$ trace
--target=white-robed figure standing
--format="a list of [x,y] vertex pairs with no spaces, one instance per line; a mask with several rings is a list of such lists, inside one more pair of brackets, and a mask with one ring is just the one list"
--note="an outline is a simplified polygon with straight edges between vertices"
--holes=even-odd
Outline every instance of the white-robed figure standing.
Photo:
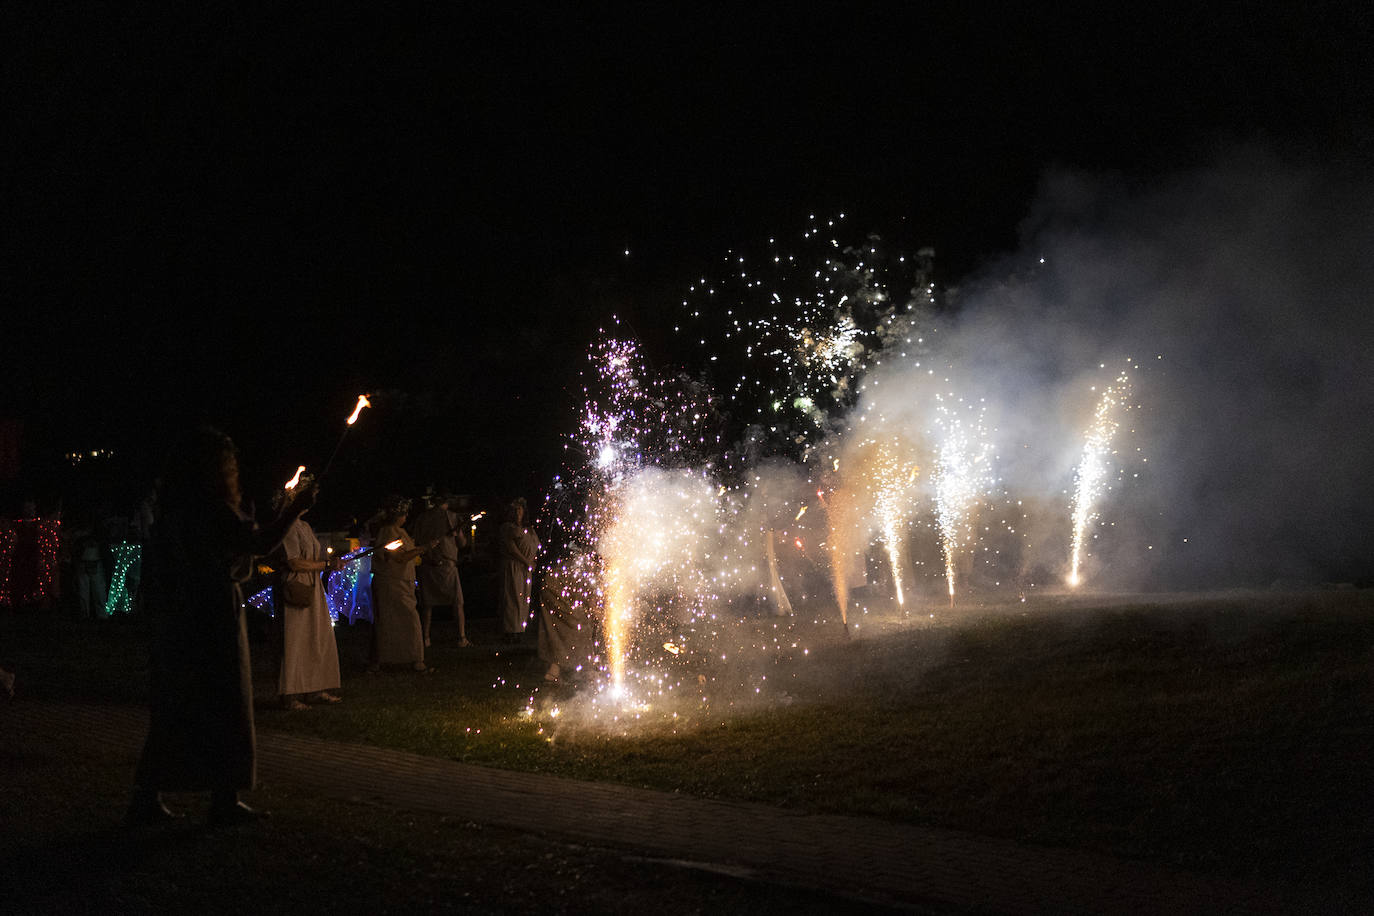
[[[410,509],[410,500],[391,496],[384,509],[382,526],[376,537],[378,548],[372,555],[374,630],[373,649],[368,671],[375,674],[383,664],[406,664],[418,672],[431,671],[425,664],[422,629],[416,602],[415,560],[432,544],[417,547],[403,527]],[[387,549],[386,545],[399,541],[397,548]]]
[[281,596],[282,653],[278,684],[282,704],[286,709],[297,711],[307,709],[306,700],[337,704],[342,699],[331,691],[339,689],[341,685],[337,646],[320,573],[339,569],[339,561],[326,555],[312,529],[302,518],[298,518],[287,531],[277,551],[278,561],[285,566]]
[[503,631],[508,639],[514,639],[524,632],[528,618],[533,570],[540,542],[534,532],[523,527],[526,504],[524,498],[517,498],[507,507],[505,519],[499,531],[500,573],[501,594],[500,603]]

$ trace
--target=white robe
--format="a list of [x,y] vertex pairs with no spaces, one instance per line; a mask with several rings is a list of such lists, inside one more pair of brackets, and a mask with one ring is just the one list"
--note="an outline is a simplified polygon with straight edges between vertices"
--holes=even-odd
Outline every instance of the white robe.
[[414,544],[408,533],[396,525],[386,525],[378,533],[376,544],[383,545],[395,540],[402,540],[402,546],[394,552],[378,549],[372,556],[372,563],[377,659],[378,664],[414,664],[424,661],[423,635],[416,605],[415,584],[415,566],[413,560],[398,561],[394,556],[414,549]]
[[[288,572],[286,578],[311,586],[311,605],[303,607],[282,603],[283,642],[278,691],[283,696],[312,693],[339,688],[341,683],[337,646],[325,597],[324,587],[318,572]],[[280,549],[285,558],[318,562],[323,559],[322,547],[308,524],[298,518],[284,536]]]
[[513,522],[502,523],[499,534],[501,595],[500,604],[504,632],[510,634],[523,632],[528,619],[533,567],[540,543],[533,531],[521,527]]

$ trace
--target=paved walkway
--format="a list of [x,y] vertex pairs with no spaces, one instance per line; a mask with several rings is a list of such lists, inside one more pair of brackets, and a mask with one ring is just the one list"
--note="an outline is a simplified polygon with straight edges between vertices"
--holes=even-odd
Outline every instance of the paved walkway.
[[[710,800],[669,793],[477,766],[402,752],[259,731],[259,779],[266,783],[299,786],[314,795],[443,814],[486,825],[506,827],[579,843],[623,849],[640,856],[675,861],[766,881],[798,885],[889,904],[998,913],[1161,913],[1286,912],[1307,907],[1279,889],[1199,876],[1083,852],[1029,847],[981,836],[855,817],[804,814],[756,804]],[[10,727],[55,738],[77,731],[99,737],[115,749],[137,751],[146,732],[146,713],[141,709],[14,702],[5,713]]]

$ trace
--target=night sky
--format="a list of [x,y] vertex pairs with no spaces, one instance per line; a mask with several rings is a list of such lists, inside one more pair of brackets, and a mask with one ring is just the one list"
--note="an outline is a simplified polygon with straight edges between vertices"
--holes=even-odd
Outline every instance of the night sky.
[[345,448],[338,487],[356,501],[431,481],[472,493],[537,496],[559,461],[559,438],[571,425],[583,355],[597,328],[619,314],[657,361],[673,362],[664,315],[696,272],[730,248],[801,229],[808,214],[847,211],[851,223],[936,247],[941,277],[952,282],[1016,246],[1019,227],[1047,169],[1115,172],[1136,183],[1197,163],[1225,144],[1260,142],[1293,162],[1339,160],[1366,171],[1374,158],[1373,19],[1368,3],[1180,6],[1100,4],[1085,16],[1034,4],[1013,15],[958,3],[929,13],[909,4],[773,4],[750,11],[681,5],[607,11],[602,5],[501,4],[499,14],[444,3],[422,13],[383,7],[244,12],[232,4],[188,4],[177,12],[50,2],[5,5],[2,254],[4,417],[24,421],[23,487],[49,491],[65,486],[53,459],[72,448],[114,447],[135,476],[154,468],[170,435],[203,418],[233,434],[258,480],[322,462],[358,392],[386,393]]

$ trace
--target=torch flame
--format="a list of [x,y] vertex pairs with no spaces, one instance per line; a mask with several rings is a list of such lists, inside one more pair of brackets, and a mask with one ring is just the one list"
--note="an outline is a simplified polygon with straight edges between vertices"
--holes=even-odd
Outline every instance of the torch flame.
[[386,544],[383,549],[390,551],[394,551],[398,549],[403,545],[403,541],[400,539],[396,539]]
[[662,647],[673,655],[679,655],[682,651],[681,647],[671,642],[665,642]]
[[470,517],[470,521],[475,522],[483,518],[486,514],[485,510],[484,510]]
[[798,521],[806,512],[808,508],[808,505],[803,505],[795,516],[794,521]]
[[291,480],[284,485],[284,489],[289,490],[294,489],[300,481],[301,476],[306,469],[306,466],[299,466]]
[[347,420],[347,425],[351,426],[355,424],[362,410],[366,407],[372,406],[366,394],[359,395],[357,403],[352,413]]

